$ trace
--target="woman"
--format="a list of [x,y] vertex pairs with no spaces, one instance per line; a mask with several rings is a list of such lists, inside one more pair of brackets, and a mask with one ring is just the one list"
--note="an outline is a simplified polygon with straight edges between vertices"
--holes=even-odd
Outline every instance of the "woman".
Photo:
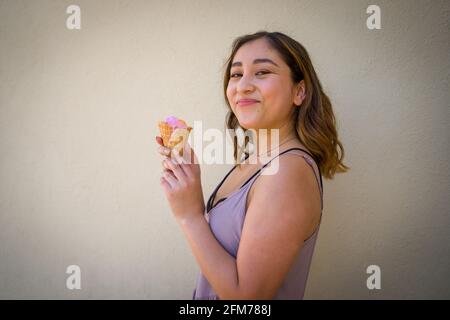
[[[229,111],[227,115],[227,127],[234,130],[240,127],[244,130],[253,129],[255,133],[256,151],[245,156],[249,163],[240,163],[237,140],[234,140],[234,156],[237,163],[221,182],[211,196],[205,209],[201,184],[199,164],[193,154],[195,164],[180,163],[167,158],[163,161],[164,171],[161,181],[172,211],[183,231],[201,270],[193,298],[198,299],[302,299],[321,219],[323,196],[321,172],[331,180],[336,172],[346,172],[348,168],[342,162],[344,151],[338,139],[331,103],[323,91],[306,50],[300,43],[281,33],[261,31],[257,33],[240,37],[234,41],[231,54],[227,61],[224,79],[224,92]],[[262,174],[274,161],[260,162],[261,157],[270,153],[279,161],[276,174]],[[277,145],[268,147],[261,141],[270,141],[266,135],[268,131],[260,129],[279,129],[279,139]],[[161,146],[158,152],[168,156],[168,150]],[[157,143],[162,144],[161,139],[157,136]],[[339,157],[338,146],[342,152]]]

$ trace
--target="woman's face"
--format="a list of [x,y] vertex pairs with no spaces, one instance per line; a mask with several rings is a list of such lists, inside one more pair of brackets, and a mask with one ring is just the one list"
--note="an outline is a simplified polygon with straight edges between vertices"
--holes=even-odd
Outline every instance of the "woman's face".
[[233,58],[229,81],[226,92],[229,103],[241,126],[247,129],[274,128],[280,128],[291,120],[291,113],[296,105],[300,105],[302,98],[299,85],[294,86],[291,77],[291,72],[288,66],[279,55],[276,50],[272,49],[265,39],[258,39],[247,43],[240,47]]

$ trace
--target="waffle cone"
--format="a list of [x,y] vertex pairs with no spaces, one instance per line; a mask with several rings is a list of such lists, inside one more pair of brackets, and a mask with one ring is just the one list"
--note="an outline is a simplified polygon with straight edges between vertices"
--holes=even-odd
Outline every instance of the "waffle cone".
[[164,146],[169,146],[169,142],[171,135],[173,131],[172,127],[166,123],[160,121],[158,124],[160,132],[161,137],[163,141]]
[[[192,129],[191,127],[183,128],[176,128],[175,130],[168,124],[166,122],[160,121],[158,125],[160,132],[161,137],[163,141],[164,146],[170,148],[173,152],[177,152],[181,156],[183,156],[183,150],[188,138],[189,134]],[[186,123],[182,120],[179,121],[186,125]]]
[[169,147],[170,148],[181,156],[183,156],[183,151],[188,139],[189,134],[192,129],[193,128],[190,127],[186,128],[178,128],[174,130],[169,140],[168,148]]

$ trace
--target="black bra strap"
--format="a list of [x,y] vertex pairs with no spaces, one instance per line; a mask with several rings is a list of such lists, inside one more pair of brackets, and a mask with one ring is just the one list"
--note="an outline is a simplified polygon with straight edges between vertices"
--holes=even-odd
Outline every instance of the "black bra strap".
[[235,165],[225,176],[222,180],[217,186],[214,190],[209,199],[207,205],[207,212],[209,212],[211,207],[212,207],[214,199],[215,199],[216,194],[226,179],[236,167]]
[[[213,204],[217,193],[219,189],[222,185],[226,179],[232,172],[237,166],[236,164],[225,176],[222,180],[214,190],[209,199],[207,203],[207,212],[209,212],[212,207]],[[247,153],[244,159],[245,160],[251,155]],[[225,198],[220,200],[219,201],[225,200]]]

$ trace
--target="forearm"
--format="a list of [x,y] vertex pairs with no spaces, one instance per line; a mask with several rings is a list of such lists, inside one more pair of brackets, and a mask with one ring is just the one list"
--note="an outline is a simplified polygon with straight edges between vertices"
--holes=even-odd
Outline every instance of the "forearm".
[[237,270],[236,259],[227,252],[221,245],[214,236],[207,222],[202,214],[199,214],[197,218],[182,221],[178,221],[187,239],[193,253],[199,265],[202,272],[216,293],[219,295],[220,299],[238,299],[238,274]]

